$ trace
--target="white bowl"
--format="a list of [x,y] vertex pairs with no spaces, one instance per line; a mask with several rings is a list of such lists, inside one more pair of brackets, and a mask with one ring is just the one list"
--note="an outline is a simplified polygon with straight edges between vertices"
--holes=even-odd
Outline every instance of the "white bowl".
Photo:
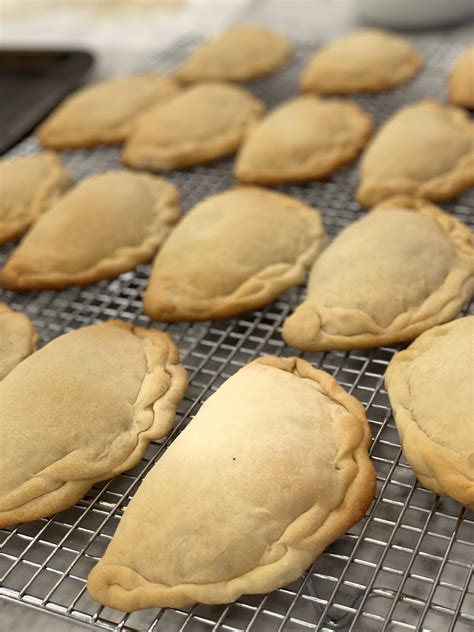
[[356,14],[363,20],[378,25],[399,28],[428,28],[450,24],[474,17],[474,5],[473,0],[355,0]]

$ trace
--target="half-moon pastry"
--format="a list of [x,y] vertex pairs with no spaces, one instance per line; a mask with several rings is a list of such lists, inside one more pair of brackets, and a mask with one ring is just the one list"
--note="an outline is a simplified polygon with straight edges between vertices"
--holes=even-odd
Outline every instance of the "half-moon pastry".
[[192,209],[172,234],[155,260],[151,276],[144,300],[144,312],[154,319],[164,321],[187,320],[201,320],[225,318],[266,305],[287,289],[302,282],[308,270],[326,242],[325,231],[318,211],[289,196],[255,187],[239,187],[207,198]]
[[448,82],[449,101],[454,104],[460,106],[470,109],[474,109],[474,45],[463,52],[456,62],[450,74]]
[[303,359],[269,357],[254,361],[236,373],[204,404],[194,419],[167,450],[145,479],[127,509],[103,557],[89,575],[88,588],[94,598],[107,606],[127,611],[154,606],[179,607],[195,602],[228,603],[247,593],[266,593],[296,580],[326,547],[362,518],[374,495],[375,473],[367,452],[370,441],[370,431],[363,407],[328,374],[314,368]]
[[372,119],[359,106],[346,100],[336,99],[320,99],[314,96],[309,95],[296,98],[282,104],[269,114],[251,131],[240,150],[234,171],[238,180],[245,183],[270,184],[297,182],[325,178],[338,169],[355,159],[367,142],[372,132]]
[[59,289],[70,286],[91,284],[99,280],[114,277],[150,259],[168,235],[180,216],[179,196],[175,187],[164,180],[154,176],[123,171],[110,171],[83,181],[67,194],[52,208],[39,219],[7,261],[0,273],[0,283],[5,287],[18,291],[37,289]]
[[32,324],[26,315],[11,309],[5,303],[0,303],[0,381],[22,360],[35,351],[37,339],[37,334]]
[[75,92],[59,105],[47,119],[38,128],[37,135],[42,145],[49,148],[62,149],[87,148],[96,146],[120,143],[126,138],[137,116],[153,105],[174,95],[178,90],[177,84],[171,78],[154,74],[141,74],[114,78],[89,85]]
[[2,458],[0,462],[0,527],[50,515],[73,505],[98,481],[106,480],[138,463],[150,441],[164,436],[172,427],[176,407],[183,397],[187,382],[185,370],[179,363],[178,352],[168,335],[157,330],[145,330],[117,320],[103,324],[90,326],[59,337],[22,362],[0,382],[0,434],[2,438]]
[[247,81],[274,72],[287,62],[292,53],[292,48],[287,38],[276,32],[254,25],[239,25],[229,29],[216,38],[198,47],[177,71],[175,75],[179,80],[187,83],[210,80],[221,80],[237,82]]
[[122,160],[127,166],[158,171],[167,171],[217,160],[235,152],[250,129],[260,117],[264,107],[262,102],[257,99],[249,92],[237,86],[216,82],[209,82],[190,87],[169,101],[150,110],[140,118],[128,138],[122,154]]
[[387,370],[385,382],[402,444],[404,454],[421,482],[429,489],[440,495],[448,495],[474,510],[474,316],[469,316],[431,329],[419,337],[405,350],[395,355]]
[[468,227],[430,203],[405,196],[398,196],[384,202],[360,220],[350,225],[332,242],[315,263],[309,277],[307,298],[284,323],[283,338],[291,346],[308,351],[319,351],[333,349],[347,350],[357,348],[379,346],[413,339],[425,330],[454,318],[470,298],[474,290],[474,237]]
[[12,158],[0,161],[0,245],[21,235],[37,220],[39,216],[55,202],[71,183],[71,177],[59,158],[54,153],[44,152],[39,154]]
[[443,105],[434,100],[426,100],[415,104],[406,106],[394,114],[380,129],[366,149],[361,159],[360,182],[356,197],[363,206],[371,206],[394,194],[408,194],[436,201],[444,201],[454,197],[474,184],[474,125],[466,112],[456,107]]
[[351,94],[361,92],[373,93],[392,88],[407,81],[417,74],[423,63],[419,54],[405,38],[380,30],[371,29],[350,34],[336,40],[317,51],[304,69],[300,78],[300,86],[302,90],[324,95]]

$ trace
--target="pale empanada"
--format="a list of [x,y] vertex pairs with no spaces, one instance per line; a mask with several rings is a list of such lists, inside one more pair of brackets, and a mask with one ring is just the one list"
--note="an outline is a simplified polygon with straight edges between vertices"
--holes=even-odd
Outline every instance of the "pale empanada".
[[37,136],[43,146],[56,149],[83,148],[120,143],[125,140],[137,116],[151,106],[172,96],[178,91],[177,84],[170,78],[154,74],[143,74],[114,78],[89,85],[72,94],[41,124],[37,131]]
[[344,165],[352,161],[366,144],[372,132],[372,120],[357,104],[347,101],[335,99],[324,100],[308,94],[282,104],[261,121],[249,135],[241,148],[236,164],[235,173],[238,180],[245,183],[272,184],[303,181],[324,178]]
[[1,161],[0,166],[0,245],[19,236],[27,230],[29,226],[37,220],[40,215],[52,205],[71,183],[71,176],[55,153],[44,152],[36,155],[17,157]]
[[5,304],[0,303],[0,381],[20,362],[34,351],[36,347],[37,337],[36,332],[29,319],[26,315],[11,309]]
[[454,104],[465,107],[469,109],[474,109],[474,46],[469,47],[471,48],[466,49],[457,61],[450,74],[448,85],[449,101]]
[[361,160],[360,183],[357,193],[357,199],[363,206],[371,206],[394,194],[405,193],[436,201],[448,200],[474,184],[474,126],[466,112],[457,107],[443,105],[434,100],[426,100],[413,105],[407,106],[398,111],[382,127],[367,148]]
[[156,106],[140,118],[127,140],[122,156],[124,164],[137,168],[165,171],[213,161],[231,154],[235,152],[250,129],[260,117],[264,108],[263,103],[242,88],[229,84],[213,82],[200,84],[190,87],[166,103]]
[[322,551],[362,517],[374,496],[375,472],[367,452],[370,441],[370,432],[363,406],[338,385],[333,377],[300,359],[270,357],[252,362],[227,381],[203,406],[194,419],[169,448],[146,478],[129,505],[104,556],[89,576],[88,587],[93,597],[105,605],[126,611],[155,606],[180,607],[194,602],[227,603],[246,593],[266,593],[297,579]]
[[194,82],[208,80],[222,80],[238,82],[247,81],[273,72],[285,64],[292,53],[292,48],[288,40],[283,35],[259,26],[241,25],[232,27],[215,39],[200,46],[184,63],[176,72],[176,77],[183,82]]
[[21,363],[0,382],[0,434],[2,438],[2,457],[0,461],[0,527],[49,515],[69,507],[79,500],[95,482],[110,478],[138,463],[150,441],[164,436],[172,427],[176,406],[182,399],[187,383],[185,369],[180,365],[176,347],[167,335],[157,330],[146,330],[118,321],[90,326],[59,337]]
[[283,336],[288,345],[310,351],[371,347],[413,339],[425,330],[454,318],[473,294],[474,286],[474,241],[472,232],[459,221],[428,202],[399,195],[378,206],[362,219],[347,227],[322,254],[313,267],[309,279],[307,300],[284,323]]
[[10,257],[0,272],[0,282],[3,286],[16,291],[35,289],[58,289],[75,285],[85,285],[116,276],[151,258],[180,217],[179,197],[175,187],[158,177],[121,171],[111,171],[85,180],[62,198],[51,210],[43,214]]
[[397,86],[415,76],[421,67],[422,61],[418,53],[406,39],[381,30],[365,30],[342,37],[317,51],[304,69],[300,79],[300,88],[304,91],[309,91],[321,94],[348,94],[360,92],[377,92]]
[[385,381],[405,455],[420,481],[428,488],[440,495],[448,495],[474,510],[474,315],[428,330],[405,350],[394,356],[387,370]]
[[144,310],[153,319],[165,321],[226,318],[267,304],[288,288],[302,282],[307,271],[325,244],[326,236],[318,211],[289,196],[254,187],[240,187],[209,197],[195,207],[183,220],[168,240],[156,258],[144,302]]

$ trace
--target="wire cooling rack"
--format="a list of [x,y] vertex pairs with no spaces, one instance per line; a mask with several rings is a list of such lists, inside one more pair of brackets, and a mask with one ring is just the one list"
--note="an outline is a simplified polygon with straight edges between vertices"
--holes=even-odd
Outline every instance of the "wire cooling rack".
[[[440,498],[420,486],[402,454],[383,380],[386,368],[398,346],[359,351],[299,354],[336,377],[339,382],[365,405],[373,434],[371,456],[377,471],[377,494],[365,518],[330,546],[301,580],[265,596],[246,596],[227,606],[198,605],[184,609],[152,609],[126,614],[99,606],[86,592],[86,577],[104,551],[127,504],[149,470],[212,392],[241,367],[261,354],[296,355],[281,339],[281,324],[302,298],[304,289],[295,288],[264,309],[229,320],[195,324],[181,323],[163,326],[178,344],[183,362],[190,374],[190,387],[178,410],[175,429],[167,439],[152,443],[138,466],[106,483],[96,485],[76,506],[55,516],[0,531],[0,595],[101,629],[137,632],[205,632],[213,630],[237,632],[308,631],[374,632],[408,630],[439,632],[467,632],[474,627],[474,581],[472,577],[474,515],[449,498]],[[42,344],[71,329],[116,317],[144,326],[151,326],[141,307],[150,268],[147,264],[114,280],[79,289],[18,295],[0,290],[0,300],[28,313],[39,331]],[[378,124],[403,104],[429,96],[444,98],[445,76],[462,47],[416,36],[415,42],[427,62],[421,75],[412,82],[387,93],[356,99],[372,114]],[[356,167],[343,169],[329,181],[281,188],[321,210],[328,232],[333,235],[363,213],[353,198],[357,178]],[[231,159],[166,176],[180,188],[185,211],[205,196],[233,186]],[[293,64],[279,74],[251,85],[253,92],[271,106],[295,93],[297,74],[312,48],[300,46]],[[117,149],[65,152],[63,158],[78,179],[119,165]],[[172,70],[195,43],[190,38],[160,57],[144,60],[140,69]],[[474,191],[445,207],[466,223],[474,225]],[[30,137],[11,153],[22,154],[38,151],[36,141]],[[7,257],[12,247],[0,249],[0,263]]]

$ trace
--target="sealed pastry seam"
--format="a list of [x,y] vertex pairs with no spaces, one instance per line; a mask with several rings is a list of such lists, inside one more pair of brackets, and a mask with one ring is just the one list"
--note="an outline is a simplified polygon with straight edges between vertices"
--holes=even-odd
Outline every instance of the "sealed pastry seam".
[[[166,335],[158,330],[146,330],[146,335],[137,327],[118,321],[110,321],[107,325],[128,330],[143,341],[143,350],[147,368],[135,401],[129,405],[133,410],[133,425],[125,432],[136,433],[136,441],[131,452],[119,463],[106,462],[103,460],[114,450],[114,442],[120,439],[122,433],[111,442],[100,456],[100,469],[90,478],[77,478],[70,480],[62,480],[60,472],[63,464],[75,451],[71,451],[39,472],[32,474],[33,478],[28,480],[17,489],[0,498],[0,523],[2,523],[2,513],[9,519],[9,514],[15,514],[18,509],[23,513],[27,505],[36,505],[40,500],[43,505],[46,496],[59,496],[80,498],[96,482],[108,479],[133,466],[143,451],[141,447],[155,438],[160,438],[172,428],[176,407],[181,399],[187,384],[186,372],[180,364],[177,349],[170,344]],[[165,389],[155,383],[159,372],[167,376]],[[143,427],[143,413],[147,411],[153,411],[152,422]],[[81,465],[85,470],[89,466],[94,467],[94,463],[84,461]],[[155,337],[157,344],[150,339]]]
[[[408,367],[412,361],[418,357],[430,343],[432,339],[447,335],[450,331],[445,324],[424,334],[423,338],[416,341],[417,348],[409,348],[396,355],[389,366],[386,376],[386,383],[389,391],[390,399],[396,415],[396,421],[403,448],[420,481],[437,494],[452,496],[470,508],[474,508],[474,468],[469,463],[469,457],[452,448],[441,444],[420,427],[412,405],[413,395],[407,368],[400,370],[402,366]],[[454,321],[449,325],[453,325],[460,321]],[[472,461],[474,453],[470,457]]]
[[[344,444],[335,457],[335,463],[338,471],[357,464],[357,473],[351,476],[344,498],[338,506],[332,509],[315,530],[312,513],[318,506],[310,507],[287,525],[277,540],[269,544],[268,548],[278,547],[278,556],[267,563],[263,562],[267,551],[262,556],[257,565],[239,576],[215,583],[189,583],[170,586],[166,584],[152,582],[127,566],[112,564],[102,561],[94,570],[90,580],[93,592],[99,588],[102,594],[108,593],[107,602],[114,601],[114,595],[131,609],[151,606],[161,599],[177,605],[184,602],[199,601],[206,603],[219,603],[233,600],[243,592],[240,586],[243,582],[247,589],[253,586],[258,593],[271,590],[277,572],[284,578],[288,565],[299,564],[303,573],[307,565],[307,551],[311,550],[313,559],[324,547],[328,540],[332,541],[363,516],[368,505],[374,494],[375,481],[373,467],[366,454],[371,441],[370,432],[362,406],[324,373],[312,367],[308,370],[306,364],[296,358],[261,358],[257,361],[271,367],[290,372],[302,379],[311,380],[320,386],[324,395],[341,406],[348,415],[365,421],[362,433],[360,427],[355,425],[345,436]],[[321,544],[318,552],[314,554],[314,541]]]
[[[163,313],[163,317],[184,320],[188,318],[195,320],[206,320],[214,318],[224,318],[239,311],[256,308],[269,302],[268,293],[277,296],[291,285],[298,283],[301,276],[309,268],[318,252],[326,242],[326,237],[324,233],[295,262],[282,262],[268,266],[261,270],[255,275],[248,279],[230,294],[215,297],[196,300],[190,298],[186,300],[182,295],[176,297],[176,303],[180,302],[177,308],[170,294],[155,296],[152,292],[145,300],[145,312],[147,312],[147,302],[153,314],[158,306]],[[174,314],[179,308],[179,315]],[[275,287],[276,283],[280,288]]]
[[[407,196],[396,196],[380,204],[373,212],[382,212],[398,204],[406,209],[415,212],[422,210],[439,225],[450,241],[458,256],[458,262],[448,273],[436,291],[428,293],[422,303],[399,314],[388,326],[382,326],[373,319],[371,315],[361,310],[351,309],[336,306],[321,309],[309,298],[297,310],[289,322],[293,328],[296,324],[294,320],[303,319],[302,311],[306,312],[305,319],[313,321],[311,327],[316,333],[315,339],[318,343],[318,349],[330,348],[336,343],[338,349],[352,349],[356,345],[374,345],[406,340],[409,334],[414,337],[426,329],[436,313],[440,318],[439,322],[443,322],[443,314],[446,313],[445,321],[451,318],[453,306],[457,305],[460,309],[471,297],[474,291],[474,237],[468,227],[462,224],[425,201]],[[339,318],[351,319],[355,322],[363,320],[364,332],[341,335],[330,332],[335,312]]]

